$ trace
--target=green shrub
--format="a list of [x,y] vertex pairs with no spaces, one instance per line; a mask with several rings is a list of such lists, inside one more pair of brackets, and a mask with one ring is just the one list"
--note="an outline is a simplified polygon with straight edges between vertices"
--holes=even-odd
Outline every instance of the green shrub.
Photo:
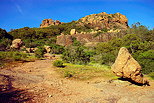
[[56,44],[54,44],[50,45],[52,44],[48,45],[51,46],[51,53],[54,54],[62,54],[64,51],[64,47]]
[[63,60],[69,63],[78,64],[86,64],[90,62],[90,56],[88,52],[85,52],[85,50],[83,46],[72,46],[65,48],[65,50],[62,57]]
[[101,64],[103,64],[110,65],[110,66],[114,63],[116,56],[110,53],[104,53],[106,54],[102,54],[102,59],[101,57],[102,61]]
[[150,50],[139,54],[138,58],[137,56],[137,61],[139,62],[142,67],[142,72],[145,74],[147,74],[151,72],[154,72],[154,50]]
[[25,61],[28,56],[28,54],[17,51],[8,51],[10,52],[6,51],[8,52],[2,52],[1,50],[0,55],[0,59],[3,60],[7,60],[20,61]]
[[38,58],[42,58],[45,51],[44,47],[38,47],[38,48],[35,52],[35,56]]
[[68,77],[69,78],[73,77],[73,75],[74,73],[70,71],[65,71],[64,73],[64,77]]
[[154,72],[152,72],[147,75],[150,76],[153,80],[154,78]]
[[64,66],[62,61],[61,60],[57,60],[53,62],[53,65],[57,67],[63,67]]

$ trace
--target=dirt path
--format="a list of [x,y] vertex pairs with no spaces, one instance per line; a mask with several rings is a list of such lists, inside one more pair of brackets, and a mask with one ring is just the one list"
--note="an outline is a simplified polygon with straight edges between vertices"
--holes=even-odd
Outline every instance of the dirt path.
[[39,61],[25,63],[19,66],[13,68],[0,70],[0,74],[7,75],[11,77],[13,81],[12,82],[12,86],[19,89],[25,90],[30,94],[32,98],[31,100],[26,102],[27,103],[154,103],[154,84],[153,82],[149,83],[152,85],[147,87],[131,85],[128,83],[124,81],[117,80],[115,81],[105,80],[102,78],[98,78],[94,80],[84,81],[80,81],[70,80],[65,78],[61,78],[56,72],[56,68],[52,66],[52,60],[37,60]]

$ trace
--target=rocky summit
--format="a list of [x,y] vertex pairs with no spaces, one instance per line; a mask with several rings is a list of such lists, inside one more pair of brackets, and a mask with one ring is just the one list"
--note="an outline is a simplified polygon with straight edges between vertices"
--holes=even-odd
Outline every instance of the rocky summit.
[[[112,14],[108,14],[105,12],[103,12],[101,13],[88,15],[76,21],[76,24],[80,26],[85,26],[89,28],[97,30],[106,29],[127,29],[128,27],[128,20],[126,16],[119,13]],[[45,18],[42,22],[42,24],[40,24],[40,28],[47,27],[53,25],[58,25],[63,23],[58,20],[46,19]]]
[[58,20],[46,19],[45,18],[42,22],[42,24],[40,24],[40,28],[47,27],[51,25],[58,25],[62,23]]
[[128,28],[128,20],[126,16],[119,13],[112,14],[108,14],[105,12],[101,12],[103,13],[96,14],[92,14],[84,17],[78,20],[79,24],[79,25],[86,26],[96,29],[104,29],[102,28],[110,29],[114,29],[112,28],[117,29],[124,29]]

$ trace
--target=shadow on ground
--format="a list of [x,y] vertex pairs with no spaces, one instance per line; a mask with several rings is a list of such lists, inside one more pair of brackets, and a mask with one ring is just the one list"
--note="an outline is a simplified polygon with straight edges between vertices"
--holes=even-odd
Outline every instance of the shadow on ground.
[[11,76],[5,75],[0,74],[0,103],[22,103],[28,101],[30,101],[32,99],[32,95],[31,97],[30,94],[26,91],[28,90],[23,90],[12,87],[12,81],[13,79],[9,77]]
[[149,82],[145,83],[146,84],[137,83],[128,78],[117,78],[122,81],[127,81],[131,83],[132,84],[134,84],[138,86],[150,86]]

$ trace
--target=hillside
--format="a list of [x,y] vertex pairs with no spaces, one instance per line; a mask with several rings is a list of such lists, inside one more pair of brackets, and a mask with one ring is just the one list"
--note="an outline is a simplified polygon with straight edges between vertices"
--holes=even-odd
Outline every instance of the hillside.
[[[90,102],[95,103],[101,103],[102,101],[106,103],[123,103],[127,101],[138,103],[152,102],[153,95],[154,75],[154,29],[151,29],[139,23],[132,24],[129,28],[127,17],[119,13],[109,14],[103,12],[101,13],[88,15],[78,20],[67,23],[64,23],[57,20],[48,19],[44,19],[39,28],[33,28],[27,27],[11,30],[10,32],[6,32],[6,30],[0,29],[0,101],[6,103],[9,101],[14,102],[28,102],[26,103],[45,102],[50,103],[51,101],[54,103],[60,102],[69,103],[85,103]],[[110,68],[114,63],[116,69],[114,71]],[[121,47],[125,51],[118,53]],[[127,94],[129,90],[131,94]],[[122,53],[124,55],[119,57]],[[119,59],[117,61],[117,55]],[[143,80],[143,74],[145,78]]]

